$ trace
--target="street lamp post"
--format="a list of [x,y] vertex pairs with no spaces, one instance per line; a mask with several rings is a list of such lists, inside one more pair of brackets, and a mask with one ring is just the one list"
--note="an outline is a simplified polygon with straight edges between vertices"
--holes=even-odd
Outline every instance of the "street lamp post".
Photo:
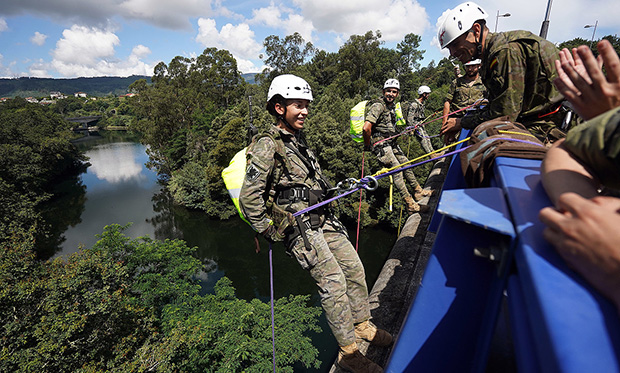
[[499,13],[499,9],[497,12],[495,28],[494,32],[497,32],[498,18],[501,17],[510,17],[511,15],[510,13],[506,13],[501,15]]
[[591,48],[593,48],[592,46],[595,35],[596,29],[598,24],[598,20],[597,19],[594,25],[585,25],[584,28],[594,28],[591,40]]

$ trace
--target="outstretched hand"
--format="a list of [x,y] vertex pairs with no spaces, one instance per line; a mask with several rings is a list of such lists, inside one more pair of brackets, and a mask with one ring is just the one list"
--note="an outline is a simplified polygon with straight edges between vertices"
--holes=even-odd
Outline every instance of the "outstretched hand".
[[460,121],[456,118],[448,118],[445,123],[442,124],[440,131],[440,135],[444,135],[444,144],[450,144],[454,142],[461,128]]
[[[599,59],[595,58],[589,47],[583,45],[573,49],[572,53],[566,48],[560,51],[560,60],[555,61],[558,77],[553,81],[556,87],[573,106],[577,112],[583,119],[588,120],[616,107],[620,106],[620,59],[608,40],[603,39],[597,45],[599,53]],[[607,76],[603,73],[602,64],[606,67]]]
[[586,199],[574,193],[566,193],[559,197],[559,210],[549,207],[540,210],[539,219],[548,227],[543,231],[544,238],[552,244],[568,264],[604,295],[612,300],[620,312],[620,248],[618,244],[620,240],[620,232],[618,228],[620,221],[620,199],[612,197],[597,197],[590,199]]

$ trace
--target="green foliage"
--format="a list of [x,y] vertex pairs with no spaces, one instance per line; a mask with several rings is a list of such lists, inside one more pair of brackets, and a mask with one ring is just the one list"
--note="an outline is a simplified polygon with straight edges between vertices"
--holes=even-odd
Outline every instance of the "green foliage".
[[236,104],[244,91],[244,83],[237,69],[236,61],[228,51],[207,48],[200,56],[191,59],[177,56],[167,65],[162,62],[156,66],[151,86],[144,81],[137,81],[129,87],[140,95],[137,99],[131,101],[132,109],[138,119],[131,125],[143,135],[143,142],[149,146],[150,166],[155,167],[160,174],[169,175],[175,170],[182,168],[185,163],[192,160],[195,156],[191,150],[200,145],[195,139],[204,139],[209,132],[211,121],[229,107]]
[[43,241],[49,232],[41,216],[45,201],[49,200],[56,182],[62,177],[81,171],[83,156],[69,141],[73,136],[70,124],[46,108],[36,104],[29,103],[22,99],[14,99],[0,104],[0,168],[0,242],[6,240],[16,232],[26,232],[33,229],[38,241]]
[[[208,48],[198,59],[176,57],[167,65],[161,62],[155,69],[152,86],[143,81],[137,81],[130,88],[139,95],[129,102],[136,119],[131,125],[143,134],[143,142],[149,146],[150,165],[156,168],[161,175],[169,178],[169,187],[176,202],[186,207],[204,210],[210,217],[227,218],[236,214],[220,175],[234,154],[247,145],[246,134],[250,118],[260,130],[274,121],[264,109],[266,93],[272,78],[279,73],[294,73],[306,79],[313,89],[314,100],[305,131],[310,146],[316,153],[324,173],[334,184],[349,177],[360,177],[363,149],[348,136],[350,109],[360,100],[381,97],[384,80],[396,76],[401,82],[401,100],[411,100],[417,97],[417,88],[424,83],[434,91],[426,105],[427,115],[442,110],[445,92],[454,77],[452,66],[446,58],[437,66],[433,63],[419,70],[419,63],[425,51],[419,49],[421,38],[417,35],[408,33],[395,49],[384,48],[380,31],[369,31],[363,35],[352,35],[337,53],[318,52],[297,33],[283,38],[272,35],[265,39],[266,63],[271,69],[257,75],[255,85],[236,84],[236,76],[232,70],[223,70],[221,61],[228,61],[227,52]],[[362,225],[383,222],[396,226],[398,221],[388,217],[387,186],[382,185],[379,191],[362,197]],[[359,198],[350,197],[339,203],[338,212],[342,218],[356,220]],[[367,153],[365,174],[371,174],[381,169],[375,157]],[[425,181],[430,165],[416,169],[420,182]],[[424,153],[416,140],[409,156],[414,158]],[[216,88],[229,87],[228,96],[235,99],[223,100]],[[439,131],[440,120],[426,127],[432,136]],[[220,75],[229,76],[230,85],[219,84]],[[248,102],[243,96],[252,96],[253,108],[251,117]],[[434,139],[436,147],[442,146],[440,139]]]
[[[0,335],[0,371],[106,372],[111,371],[149,371],[221,372],[247,371],[262,372],[271,370],[271,336],[269,304],[255,300],[248,302],[236,298],[231,282],[223,277],[216,286],[215,294],[199,295],[199,285],[195,278],[203,266],[193,255],[195,250],[179,240],[154,241],[148,238],[130,239],[123,234],[123,226],[107,226],[94,247],[70,256],[66,262],[60,259],[49,262],[36,261],[32,249],[34,236],[28,235],[8,241],[0,253],[0,317],[4,320]],[[292,364],[299,362],[306,366],[318,366],[317,351],[311,344],[307,332],[318,332],[317,319],[321,309],[306,306],[309,297],[290,297],[276,300],[276,341],[278,370],[292,372]]]
[[315,53],[315,49],[311,43],[305,42],[303,38],[299,33],[296,32],[291,35],[286,36],[283,41],[277,35],[271,35],[266,38],[263,43],[267,57],[264,63],[271,68],[268,79],[269,80],[280,74],[293,71],[304,63],[306,59]]

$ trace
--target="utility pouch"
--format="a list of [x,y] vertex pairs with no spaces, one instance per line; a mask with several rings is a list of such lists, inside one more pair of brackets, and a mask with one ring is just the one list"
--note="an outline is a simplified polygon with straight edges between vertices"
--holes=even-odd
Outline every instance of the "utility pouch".
[[[299,229],[300,233],[286,243],[291,246],[287,251],[290,255],[294,256],[302,268],[306,270],[312,269],[318,262],[318,256],[315,248],[311,244],[306,231],[307,225],[302,220],[300,216],[296,216],[297,224],[298,222],[296,229]],[[299,236],[300,234],[303,244],[300,244]]]
[[[325,215],[325,210],[324,205],[315,209],[311,210],[308,214],[310,218],[311,227],[314,229],[318,229],[321,225],[321,216]],[[323,190],[309,190],[309,206],[312,206],[322,201],[323,199]]]

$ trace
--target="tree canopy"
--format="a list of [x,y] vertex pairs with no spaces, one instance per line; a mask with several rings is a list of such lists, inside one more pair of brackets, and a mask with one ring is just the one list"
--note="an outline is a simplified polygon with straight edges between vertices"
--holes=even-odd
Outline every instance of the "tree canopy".
[[[314,100],[305,131],[311,147],[318,155],[322,168],[334,183],[350,177],[358,177],[361,169],[362,149],[348,135],[350,109],[360,100],[381,96],[384,80],[397,77],[401,82],[403,99],[413,99],[419,85],[424,84],[440,92],[427,108],[429,115],[443,106],[443,92],[440,87],[449,84],[453,78],[452,68],[446,69],[444,64],[418,69],[424,50],[419,50],[420,36],[408,33],[395,49],[384,48],[380,31],[369,31],[363,35],[352,35],[336,53],[318,51],[297,33],[282,38],[273,35],[264,39],[267,69],[256,77],[257,85],[247,85],[240,81],[234,59],[225,51],[209,49],[195,59],[176,57],[168,64],[160,63],[155,70],[151,86],[144,81],[135,82],[130,88],[139,93],[139,99],[130,101],[137,116],[134,127],[144,134],[143,141],[148,145],[151,164],[166,179],[175,201],[187,207],[201,209],[213,217],[226,218],[236,215],[220,175],[234,154],[247,145],[245,137],[249,120],[248,96],[252,96],[254,104],[253,119],[258,128],[266,128],[273,120],[263,108],[268,87],[272,78],[278,74],[291,73],[306,79],[313,89]],[[389,214],[387,193],[388,183],[384,182],[380,191],[364,197],[363,220],[365,225],[383,222],[394,226],[398,224],[397,214]],[[357,217],[357,203],[352,201],[341,202],[338,214],[353,219]],[[403,147],[409,149],[411,158],[424,153],[416,140],[403,137]],[[421,181],[425,180],[429,165],[415,170]],[[375,158],[366,159],[374,173],[380,168]],[[429,129],[436,134],[439,127],[437,122]],[[438,139],[434,139],[436,147],[442,145]],[[218,61],[226,61],[224,70]]]

